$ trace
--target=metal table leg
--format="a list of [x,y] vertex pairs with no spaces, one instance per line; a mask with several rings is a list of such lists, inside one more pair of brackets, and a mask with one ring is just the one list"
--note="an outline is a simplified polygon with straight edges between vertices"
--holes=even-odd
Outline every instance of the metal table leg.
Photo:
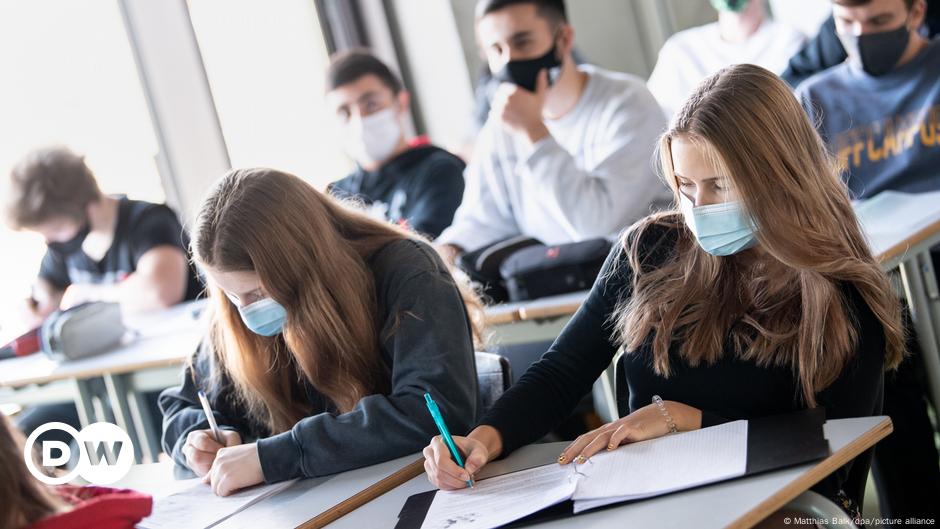
[[[901,263],[900,267],[906,296],[910,305],[914,325],[924,356],[924,362],[930,387],[931,396],[936,406],[940,404],[940,344],[935,325],[940,319],[940,295],[938,295],[929,253],[923,252],[910,257]],[[932,274],[926,278],[926,273]],[[931,297],[931,284],[933,292]]]
[[74,379],[75,391],[75,402],[79,417],[80,423],[83,428],[91,423],[96,422],[98,416],[95,411],[93,400],[93,392],[90,386],[90,381],[87,379]]
[[138,433],[138,440],[143,452],[145,458],[150,462],[157,462],[159,453],[161,452],[160,441],[160,431],[155,431],[153,427],[152,415],[149,403],[142,392],[137,390],[133,383],[132,378],[128,375],[122,375],[127,381],[127,386],[130,391],[129,395],[130,411]]
[[128,404],[130,393],[127,388],[125,379],[121,375],[105,374],[104,379],[108,396],[112,409],[114,413],[117,425],[126,431],[134,444],[135,460],[138,464],[144,462],[143,455],[143,444],[137,429]]

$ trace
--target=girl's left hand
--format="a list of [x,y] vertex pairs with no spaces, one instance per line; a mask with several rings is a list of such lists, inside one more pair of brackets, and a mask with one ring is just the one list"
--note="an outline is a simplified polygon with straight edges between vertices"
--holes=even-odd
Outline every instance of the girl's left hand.
[[213,491],[216,495],[227,496],[240,489],[262,483],[264,478],[256,443],[250,443],[221,448],[217,453],[210,470],[203,478],[203,482],[211,485]]
[[[613,450],[622,444],[636,442],[661,437],[670,432],[667,422],[657,404],[650,404],[628,415],[580,436],[565,449],[557,460],[561,465],[571,462],[582,463],[602,449]],[[701,428],[701,410],[673,401],[664,401],[667,410],[680,432]]]

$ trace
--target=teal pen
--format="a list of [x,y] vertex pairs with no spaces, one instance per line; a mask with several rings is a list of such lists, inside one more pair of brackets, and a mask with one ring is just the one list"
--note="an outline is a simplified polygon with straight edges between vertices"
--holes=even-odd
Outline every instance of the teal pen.
[[[456,462],[461,468],[465,468],[463,460],[444,421],[438,406],[433,400],[430,394],[426,392],[424,396],[430,413],[444,441]],[[466,483],[471,489],[474,485],[472,477]]]

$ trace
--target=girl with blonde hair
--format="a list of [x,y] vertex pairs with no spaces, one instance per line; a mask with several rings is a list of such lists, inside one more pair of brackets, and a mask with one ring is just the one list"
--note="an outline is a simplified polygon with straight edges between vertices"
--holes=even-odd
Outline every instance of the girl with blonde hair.
[[[192,257],[207,276],[211,303],[211,331],[185,372],[182,386],[165,391],[159,400],[164,413],[164,449],[179,463],[205,479],[220,496],[256,483],[326,475],[384,461],[418,451],[437,430],[425,406],[424,391],[430,391],[454,431],[467,431],[477,416],[478,394],[474,361],[474,340],[479,304],[473,294],[456,283],[433,249],[416,236],[336,203],[296,176],[269,169],[234,170],[223,177],[205,199],[192,232]],[[224,438],[213,439],[197,394],[205,390]]]
[[[675,209],[650,216],[631,227],[612,252],[589,297],[545,355],[501,398],[469,435],[456,440],[468,457],[466,472],[452,463],[437,437],[425,450],[427,474],[440,488],[461,488],[466,477],[493,459],[540,438],[565,418],[622,347],[625,352],[618,366],[618,387],[628,388],[629,398],[619,403],[622,418],[579,437],[559,455],[559,463],[582,463],[599,450],[737,419],[747,419],[824,405],[828,419],[873,415],[881,412],[884,369],[898,365],[905,348],[898,300],[870,252],[835,164],[788,86],[771,72],[751,64],[725,68],[703,82],[674,119],[658,145],[663,173],[675,196]],[[871,456],[870,451],[817,485],[817,490],[843,502],[850,512],[862,499]],[[659,399],[672,421],[660,410]]]

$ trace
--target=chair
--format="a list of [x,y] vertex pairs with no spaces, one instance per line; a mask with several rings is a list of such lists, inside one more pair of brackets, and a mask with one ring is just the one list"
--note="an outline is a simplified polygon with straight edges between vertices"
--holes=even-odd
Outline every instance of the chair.
[[484,410],[489,409],[512,384],[512,371],[508,359],[498,354],[486,352],[476,352],[475,357],[479,391]]
[[822,527],[857,529],[857,527],[845,512],[829,499],[813,491],[809,490],[795,498],[784,507],[786,509],[791,509],[805,514],[807,518],[814,518],[818,520],[828,520],[830,523],[826,525],[816,524]]

